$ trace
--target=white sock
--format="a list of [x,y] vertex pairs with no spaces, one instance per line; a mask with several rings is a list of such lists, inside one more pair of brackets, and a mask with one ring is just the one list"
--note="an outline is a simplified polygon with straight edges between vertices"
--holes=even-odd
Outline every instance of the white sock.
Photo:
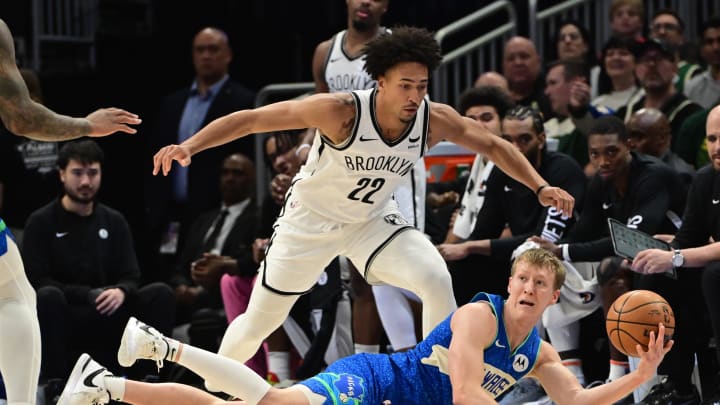
[[562,364],[572,372],[572,373],[577,379],[581,386],[585,386],[585,379],[584,374],[582,368],[582,360],[577,358],[572,358],[570,359],[563,359]]
[[355,352],[356,354],[361,353],[379,353],[380,349],[380,345],[368,345],[356,343],[354,345]]
[[267,355],[268,359],[268,372],[275,374],[279,381],[284,381],[290,379],[291,375],[290,370],[290,352],[280,351],[269,351]]
[[613,381],[623,376],[629,372],[629,363],[626,361],[622,361],[610,360],[610,369],[608,379],[608,381]]
[[112,400],[118,401],[122,401],[124,397],[125,391],[125,384],[126,380],[122,377],[112,376],[105,376],[104,379],[104,383],[106,388],[109,393]]
[[165,350],[165,353],[163,353],[163,359],[173,362],[177,362],[180,350],[182,343],[174,339],[168,337],[164,337],[163,341],[164,340],[167,346],[159,350]]

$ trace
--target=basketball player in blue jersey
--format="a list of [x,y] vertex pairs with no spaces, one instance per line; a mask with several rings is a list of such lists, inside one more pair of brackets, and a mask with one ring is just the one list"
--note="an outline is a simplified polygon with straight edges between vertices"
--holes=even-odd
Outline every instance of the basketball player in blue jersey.
[[[323,372],[286,389],[273,388],[243,364],[163,336],[154,329],[132,318],[127,324],[117,356],[131,362],[140,359],[151,359],[161,364],[166,360],[181,364],[203,377],[215,381],[222,390],[243,399],[239,404],[328,405],[342,404],[371,405],[390,403],[399,405],[478,404],[493,403],[523,376],[536,377],[556,404],[610,404],[622,398],[652,376],[660,362],[672,346],[672,340],[664,344],[664,326],[660,323],[657,337],[651,332],[647,352],[638,347],[641,358],[638,369],[614,382],[584,390],[574,376],[562,363],[558,354],[551,345],[540,338],[535,326],[548,306],[557,302],[565,276],[565,268],[553,254],[543,249],[528,249],[515,260],[508,283],[508,299],[480,292],[472,300],[442,321],[426,338],[410,351],[392,354],[359,354],[344,358],[332,364]],[[77,362],[57,405],[84,405],[108,403],[110,399],[135,404],[221,404],[217,397],[193,387],[177,384],[152,384],[127,380],[114,376],[84,353]]]
[[[4,222],[0,218],[0,368],[6,391],[8,404],[35,404],[40,364],[40,334],[36,311],[35,292],[27,279],[19,252],[12,235]],[[103,136],[119,131],[135,134],[135,129],[128,126],[139,124],[140,120],[137,115],[115,108],[100,109],[83,118],[75,118],[58,114],[31,99],[28,89],[16,65],[13,38],[5,22],[0,19],[0,118],[5,127],[14,134],[41,141],[61,141],[86,136]]]
[[[322,136],[316,137],[307,162],[294,179],[278,218],[246,312],[230,323],[218,353],[243,362],[255,353],[263,340],[285,320],[294,302],[316,282],[321,271],[336,256],[348,256],[369,283],[384,283],[404,288],[416,294],[423,302],[422,327],[424,337],[456,308],[450,277],[443,259],[428,239],[404,220],[392,198],[395,188],[426,150],[444,139],[485,155],[506,173],[536,192],[540,203],[571,215],[575,199],[564,190],[548,185],[517,149],[473,120],[462,117],[448,105],[427,101],[426,95],[430,73],[441,60],[438,44],[426,29],[399,26],[391,35],[379,36],[367,44],[365,69],[377,80],[377,88],[346,93],[321,93],[299,100],[282,101],[255,109],[238,111],[213,121],[182,144],[163,147],[155,154],[153,174],[168,175],[174,160],[187,167],[195,153],[250,134],[297,128],[317,127]],[[210,389],[214,381],[205,381]]]

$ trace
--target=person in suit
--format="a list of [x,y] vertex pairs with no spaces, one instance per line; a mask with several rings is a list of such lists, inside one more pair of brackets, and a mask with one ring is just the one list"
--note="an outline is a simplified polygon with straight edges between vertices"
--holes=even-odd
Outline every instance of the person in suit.
[[255,188],[255,166],[249,158],[241,154],[232,154],[223,160],[219,180],[222,202],[218,206],[203,213],[190,225],[187,237],[179,255],[174,274],[170,282],[175,289],[178,308],[178,324],[190,323],[190,338],[194,345],[213,351],[217,350],[219,341],[227,326],[220,289],[220,280],[224,273],[250,279],[254,277],[256,268],[252,254],[252,246],[255,238],[258,219],[256,205],[252,196]]
[[[194,38],[192,48],[193,63],[196,74],[192,83],[174,92],[163,99],[155,120],[154,130],[147,139],[148,151],[153,151],[163,144],[182,142],[214,119],[234,111],[254,106],[254,92],[229,77],[229,66],[232,60],[232,53],[227,34],[218,28],[208,27],[199,31]],[[144,244],[149,249],[143,256],[153,264],[145,267],[161,269],[155,278],[164,278],[169,273],[176,258],[177,249],[182,246],[189,225],[200,213],[217,206],[222,199],[216,183],[206,180],[213,178],[220,170],[222,159],[233,153],[241,153],[254,161],[254,148],[252,140],[241,140],[214,149],[208,154],[197,159],[192,167],[165,178],[150,176],[146,177],[146,210],[149,242]],[[164,255],[158,256],[162,248]]]

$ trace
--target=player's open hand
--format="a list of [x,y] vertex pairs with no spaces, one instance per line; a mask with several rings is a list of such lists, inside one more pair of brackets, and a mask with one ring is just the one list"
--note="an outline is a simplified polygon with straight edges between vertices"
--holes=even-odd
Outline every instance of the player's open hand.
[[664,357],[670,350],[675,342],[671,339],[665,342],[665,328],[663,324],[659,322],[658,332],[656,335],[654,331],[650,331],[650,338],[648,344],[648,350],[644,351],[640,345],[636,346],[637,353],[640,355],[640,361],[638,365],[637,372],[641,374],[644,380],[651,378],[655,373],[659,364],[660,364]]
[[104,108],[94,111],[85,118],[90,122],[91,127],[89,136],[94,137],[99,137],[109,135],[119,131],[134,134],[138,131],[128,125],[139,125],[142,121],[138,115],[134,114],[122,109],[116,108]]
[[178,161],[183,167],[188,166],[191,162],[191,153],[187,146],[171,144],[162,148],[154,155],[153,160],[154,166],[153,171],[153,175],[157,175],[161,168],[164,176],[167,176],[172,166],[173,160]]
[[559,187],[545,186],[539,191],[538,199],[542,206],[552,206],[562,212],[564,216],[572,217],[574,208],[575,199],[567,192]]

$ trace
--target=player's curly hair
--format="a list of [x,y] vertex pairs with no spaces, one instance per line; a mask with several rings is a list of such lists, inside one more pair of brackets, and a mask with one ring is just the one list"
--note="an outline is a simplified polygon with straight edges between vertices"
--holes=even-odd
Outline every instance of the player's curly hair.
[[430,31],[426,29],[408,26],[399,26],[392,29],[391,34],[382,35],[372,40],[365,46],[364,51],[366,56],[365,63],[365,70],[376,80],[397,64],[407,62],[415,62],[426,66],[429,73],[432,73],[442,60],[439,45]]

